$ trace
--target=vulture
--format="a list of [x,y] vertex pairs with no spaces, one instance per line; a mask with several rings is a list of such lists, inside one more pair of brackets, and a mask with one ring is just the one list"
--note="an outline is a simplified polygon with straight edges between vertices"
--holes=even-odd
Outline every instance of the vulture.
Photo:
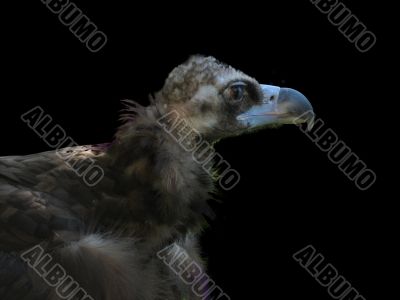
[[[196,295],[188,284],[158,254],[170,245],[177,245],[204,269],[199,253],[198,238],[201,229],[207,224],[208,202],[217,188],[218,168],[209,173],[194,157],[191,149],[201,141],[212,146],[221,139],[239,135],[263,128],[274,127],[284,124],[307,123],[312,106],[305,96],[293,89],[261,84],[251,77],[211,57],[195,55],[171,71],[160,91],[151,96],[148,107],[127,100],[122,123],[112,143],[81,146],[69,145],[38,154],[0,157],[0,300],[84,299],[109,300],[229,299],[228,295]],[[94,163],[101,172],[101,180],[92,184],[78,175]],[[186,136],[184,145],[177,136]],[[183,123],[178,133],[172,131]],[[62,274],[64,286],[59,287]]]

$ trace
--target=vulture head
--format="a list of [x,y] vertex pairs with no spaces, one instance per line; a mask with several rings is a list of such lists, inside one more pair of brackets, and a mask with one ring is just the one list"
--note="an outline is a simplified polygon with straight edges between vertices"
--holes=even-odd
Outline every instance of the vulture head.
[[159,111],[164,114],[173,110],[177,112],[196,130],[206,139],[213,142],[222,138],[240,134],[264,127],[306,122],[311,120],[304,116],[311,116],[306,112],[312,112],[312,106],[305,96],[293,89],[260,84],[253,78],[233,68],[218,61],[214,57],[193,56],[185,63],[175,68],[169,75],[162,90],[156,94],[155,100]]

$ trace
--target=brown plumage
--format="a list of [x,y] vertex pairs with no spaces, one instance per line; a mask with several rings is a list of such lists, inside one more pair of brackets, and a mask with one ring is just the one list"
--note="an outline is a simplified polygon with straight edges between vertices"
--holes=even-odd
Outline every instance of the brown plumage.
[[[141,299],[145,300],[170,299],[197,299],[186,285],[156,257],[155,253],[175,241],[188,251],[192,257],[198,260],[196,236],[204,223],[204,216],[209,210],[207,202],[215,187],[214,179],[175,139],[160,126],[158,120],[173,110],[199,135],[185,141],[195,146],[199,137],[212,145],[221,138],[244,133],[254,128],[307,121],[298,117],[311,108],[298,92],[261,85],[254,79],[209,57],[195,56],[171,72],[162,90],[156,94],[147,108],[129,101],[123,116],[124,124],[118,131],[114,142],[106,145],[79,146],[25,156],[0,157],[0,299],[59,299],[53,288],[40,279],[20,257],[21,252],[40,244],[94,299]],[[104,172],[104,178],[95,186],[87,186],[70,166],[76,163],[84,170],[86,162],[92,159]]]

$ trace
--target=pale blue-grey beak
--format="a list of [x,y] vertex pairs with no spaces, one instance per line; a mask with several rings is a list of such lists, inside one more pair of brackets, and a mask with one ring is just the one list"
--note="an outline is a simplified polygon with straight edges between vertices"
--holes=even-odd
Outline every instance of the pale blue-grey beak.
[[296,124],[310,122],[314,114],[312,106],[305,96],[299,92],[293,89],[267,85],[261,85],[264,97],[262,104],[253,106],[247,111],[239,115],[237,119],[241,124],[253,128],[269,125],[290,124]]

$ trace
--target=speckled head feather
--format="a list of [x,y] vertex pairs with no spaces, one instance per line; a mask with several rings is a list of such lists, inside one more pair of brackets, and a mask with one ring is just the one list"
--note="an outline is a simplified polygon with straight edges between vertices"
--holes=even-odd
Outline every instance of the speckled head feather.
[[163,88],[161,92],[162,97],[169,103],[183,102],[193,98],[200,87],[210,85],[220,89],[230,81],[246,79],[247,80],[256,82],[256,80],[235,69],[234,68],[219,61],[213,57],[206,57],[198,55],[189,58],[188,61],[177,67],[171,72],[166,80]]

